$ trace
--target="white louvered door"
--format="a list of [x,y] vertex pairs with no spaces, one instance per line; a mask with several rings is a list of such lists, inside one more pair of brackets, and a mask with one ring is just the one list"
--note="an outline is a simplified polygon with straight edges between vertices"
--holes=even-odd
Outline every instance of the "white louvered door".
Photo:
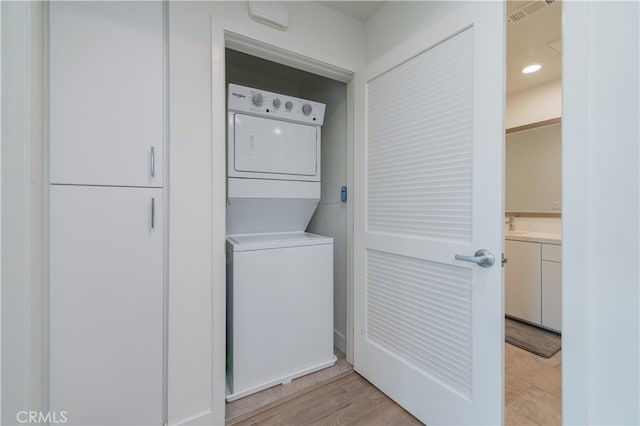
[[[355,369],[426,424],[501,424],[503,419],[503,307],[502,272],[499,259],[502,251],[504,111],[504,10],[501,2],[476,2],[459,6],[460,13],[452,15],[368,65],[356,78],[355,215]],[[488,249],[496,255],[496,264],[488,269],[454,259],[456,254],[472,255],[479,249]]]

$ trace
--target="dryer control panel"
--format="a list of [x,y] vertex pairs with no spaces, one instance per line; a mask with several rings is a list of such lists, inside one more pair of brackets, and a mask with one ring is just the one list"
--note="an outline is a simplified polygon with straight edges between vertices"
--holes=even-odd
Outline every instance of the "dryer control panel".
[[321,126],[323,123],[325,111],[325,105],[321,103],[266,91],[233,84],[228,84],[228,111],[242,112],[265,117]]

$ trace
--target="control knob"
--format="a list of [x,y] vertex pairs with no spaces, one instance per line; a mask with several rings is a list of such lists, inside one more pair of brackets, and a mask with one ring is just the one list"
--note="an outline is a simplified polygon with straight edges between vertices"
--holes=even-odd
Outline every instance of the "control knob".
[[259,94],[254,94],[252,98],[252,101],[255,106],[261,106],[263,102],[263,97],[262,95],[258,93]]
[[281,100],[277,98],[273,100],[272,103],[274,107],[275,108],[279,108],[281,105]]
[[302,108],[304,115],[309,115],[312,111],[312,106],[309,104],[304,104]]
[[285,104],[285,108],[290,111],[293,107],[293,103],[291,101],[287,101]]

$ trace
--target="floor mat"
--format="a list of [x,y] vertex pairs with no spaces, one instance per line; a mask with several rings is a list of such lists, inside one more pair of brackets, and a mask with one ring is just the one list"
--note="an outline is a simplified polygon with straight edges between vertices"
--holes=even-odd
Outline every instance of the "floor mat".
[[537,327],[515,320],[509,318],[505,318],[505,341],[511,344],[543,357],[548,358],[552,356],[561,349],[561,338],[560,334]]

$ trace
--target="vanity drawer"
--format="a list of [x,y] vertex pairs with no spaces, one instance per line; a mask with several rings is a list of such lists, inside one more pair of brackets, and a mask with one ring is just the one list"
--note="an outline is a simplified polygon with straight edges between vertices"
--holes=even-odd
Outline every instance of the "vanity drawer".
[[541,244],[541,256],[542,260],[546,260],[558,262],[562,261],[562,245],[545,244]]

